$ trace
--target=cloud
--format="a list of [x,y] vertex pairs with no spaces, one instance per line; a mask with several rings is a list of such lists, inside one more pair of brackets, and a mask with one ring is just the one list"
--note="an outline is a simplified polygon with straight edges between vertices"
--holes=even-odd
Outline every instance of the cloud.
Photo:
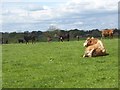
[[46,9],[45,8],[39,5],[33,4],[29,4],[23,9],[30,11],[38,11]]
[[81,0],[74,0],[70,2],[68,2],[65,6],[67,7],[62,8],[68,12],[76,12],[80,13],[84,14],[82,13],[88,14],[92,12],[96,13],[99,12],[104,12],[113,11],[117,11],[117,6],[118,0],[113,0],[115,1],[111,0],[106,0],[108,1],[104,0],[83,0],[85,1]]
[[84,23],[82,22],[79,21],[79,22],[72,23],[78,25],[82,25]]
[[[92,14],[99,13],[104,13],[113,12],[117,11],[117,7],[116,5],[118,0],[108,0],[108,2],[104,0],[83,0],[85,1],[81,0],[74,0],[70,1],[64,4],[60,5],[56,8],[47,6],[46,5],[42,5],[42,6],[34,4],[35,3],[31,4],[23,4],[27,6],[22,6],[25,7],[21,9],[19,6],[16,10],[14,6],[13,10],[12,7],[10,11],[10,9],[2,13],[5,15],[6,14],[11,14],[16,15],[16,18],[18,15],[18,18],[25,16],[35,20],[47,20],[57,18],[67,17],[73,15],[73,14],[77,14],[81,15],[79,17],[83,15],[81,14],[89,14],[94,13]],[[21,0],[17,0],[19,1]]]
[[43,6],[44,9],[42,10],[31,12],[30,11],[30,15],[28,16],[30,16],[36,20],[38,19],[39,20],[47,20],[56,18],[60,18],[73,16],[73,14],[76,15],[74,14],[78,14],[80,18],[83,14],[90,14],[94,13],[92,14],[99,13],[97,14],[108,13],[117,13],[117,7],[116,5],[118,0],[113,0],[115,1],[111,0],[107,1],[103,0],[83,0],[85,1],[81,0],[73,0],[71,1],[70,1],[57,7],[58,8],[51,8],[48,6]]
[[[51,0],[54,2],[52,3],[41,0],[40,2],[30,0],[30,2],[25,2],[22,0],[12,0],[12,3],[6,2],[9,0],[5,0],[3,4],[3,13],[2,11],[3,19],[3,23],[8,25],[10,23],[21,23],[25,24],[26,23],[26,26],[21,24],[21,27],[25,29],[23,26],[28,27],[29,25],[27,23],[31,23],[32,27],[30,28],[37,28],[34,26],[38,26],[36,27],[46,29],[52,24],[55,24],[64,29],[76,28],[96,28],[100,28],[108,26],[112,27],[116,27],[117,23],[117,17],[116,19],[117,13],[117,6],[118,0],[65,0],[57,1]],[[64,2],[65,3],[60,3],[60,2]],[[10,28],[12,28],[11,26]],[[17,27],[16,29],[18,29]]]
[[65,2],[70,0],[28,0],[30,1],[26,0],[1,0],[1,2],[28,2],[26,3],[31,2]]

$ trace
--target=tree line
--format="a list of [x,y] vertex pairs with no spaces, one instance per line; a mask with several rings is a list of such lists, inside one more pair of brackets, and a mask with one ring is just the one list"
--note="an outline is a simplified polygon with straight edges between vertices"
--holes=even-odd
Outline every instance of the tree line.
[[[69,34],[70,40],[76,40],[85,39],[87,37],[93,37],[91,36],[98,38],[102,37],[101,36],[101,31],[99,29],[87,30],[71,29],[73,30],[64,30],[56,29],[56,30],[40,31],[34,31],[28,32],[30,31],[20,32],[0,32],[0,37],[1,35],[0,39],[0,43],[18,43],[18,39],[23,39],[25,35],[31,35],[31,34],[35,36],[37,42],[44,42],[48,41],[48,38],[51,38],[52,41],[58,41],[58,37],[61,35]],[[118,37],[120,34],[120,30],[116,29],[114,29],[114,37]]]

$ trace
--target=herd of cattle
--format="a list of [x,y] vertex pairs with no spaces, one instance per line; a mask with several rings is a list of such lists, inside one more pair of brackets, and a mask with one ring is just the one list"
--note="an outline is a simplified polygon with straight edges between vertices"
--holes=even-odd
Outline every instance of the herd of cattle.
[[[18,43],[22,43],[26,42],[26,44],[28,44],[30,40],[32,43],[32,44],[35,43],[36,39],[36,36],[34,35],[25,35],[24,38],[20,38],[18,39]],[[69,37],[70,38],[68,33],[64,35],[59,35],[55,36],[57,37],[59,41],[63,42],[63,40],[67,39],[67,41],[69,41]],[[47,36],[47,40],[48,42],[52,41],[52,38],[49,36]]]
[[[106,50],[102,42],[102,41],[97,38],[91,37],[92,38],[89,37],[85,40],[84,45],[85,49],[85,53],[84,53],[83,57],[92,57],[101,56],[108,55],[108,53],[106,53]],[[26,42],[26,44],[29,43],[30,39],[32,42],[33,43],[35,43],[36,37],[33,35],[25,35],[23,39],[18,39],[19,44],[20,43],[22,43]],[[107,37],[112,38],[113,36],[113,34],[114,30],[110,29],[106,29],[108,30],[102,30],[101,34],[102,38]],[[59,35],[58,37],[59,41],[63,42],[64,39],[68,39],[66,40],[69,41],[69,34],[64,34],[66,35]],[[48,37],[47,40],[49,42],[53,39],[50,37]],[[5,42],[8,43],[8,41]]]
[[[18,41],[19,43],[23,43],[26,42],[26,44],[29,43],[30,40],[32,43],[32,44],[35,43],[36,39],[35,35],[25,35],[24,38],[19,38]],[[101,34],[102,38],[107,37],[112,38],[113,36],[113,34],[114,30],[110,29],[106,29],[108,30],[102,30]],[[70,36],[69,33],[67,33],[63,35],[57,35],[55,36],[59,39],[58,40],[62,42],[66,39],[68,42],[70,40]],[[52,41],[52,37],[48,36],[47,35],[47,40],[48,42]],[[79,40],[79,36],[75,36],[77,37],[77,40]]]
[[[22,38],[18,38],[17,42],[20,43],[24,43],[24,41],[27,45],[31,40],[32,44],[36,42],[37,41],[37,37],[33,34],[25,34]],[[102,30],[101,33],[102,38],[107,37],[112,38],[114,33],[114,30],[112,29],[108,29],[106,30]],[[63,42],[65,40],[69,41],[70,40],[70,36],[69,33],[65,33],[67,34],[59,34],[61,35],[55,34],[55,36],[54,37],[59,39],[57,40]],[[8,38],[7,40],[2,38],[1,43],[4,44],[8,44]],[[50,36],[46,36],[47,38],[48,43],[49,42],[52,41],[53,38]],[[80,37],[81,36],[76,36],[76,37],[79,42]]]

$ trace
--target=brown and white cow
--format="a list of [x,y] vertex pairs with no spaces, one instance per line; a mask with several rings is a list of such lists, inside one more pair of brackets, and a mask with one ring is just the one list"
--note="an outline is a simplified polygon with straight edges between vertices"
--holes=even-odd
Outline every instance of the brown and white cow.
[[49,42],[53,40],[52,39],[49,35],[47,38],[48,43]]
[[103,32],[100,34],[102,34],[102,38],[105,37],[107,37],[112,38],[113,36],[114,30],[112,29],[106,29],[101,31]]
[[87,47],[85,48],[85,52],[83,56],[84,57],[90,57],[101,56],[106,55],[106,50],[101,40],[100,40],[96,38],[92,38],[94,37],[90,38],[86,38],[88,39],[84,42],[84,47]]

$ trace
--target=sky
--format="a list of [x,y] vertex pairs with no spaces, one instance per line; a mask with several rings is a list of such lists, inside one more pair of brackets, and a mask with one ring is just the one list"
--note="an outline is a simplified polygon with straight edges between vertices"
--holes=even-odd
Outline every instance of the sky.
[[68,30],[73,29],[89,30],[96,29],[100,29],[100,30],[108,28],[117,28],[118,26],[118,1],[120,0],[29,0],[29,3],[28,0],[2,0],[2,4],[0,4],[1,9],[0,10],[0,26],[2,26],[0,30],[0,31],[5,32],[14,32],[33,31],[45,31],[49,30],[50,27],[54,27],[60,29]]

